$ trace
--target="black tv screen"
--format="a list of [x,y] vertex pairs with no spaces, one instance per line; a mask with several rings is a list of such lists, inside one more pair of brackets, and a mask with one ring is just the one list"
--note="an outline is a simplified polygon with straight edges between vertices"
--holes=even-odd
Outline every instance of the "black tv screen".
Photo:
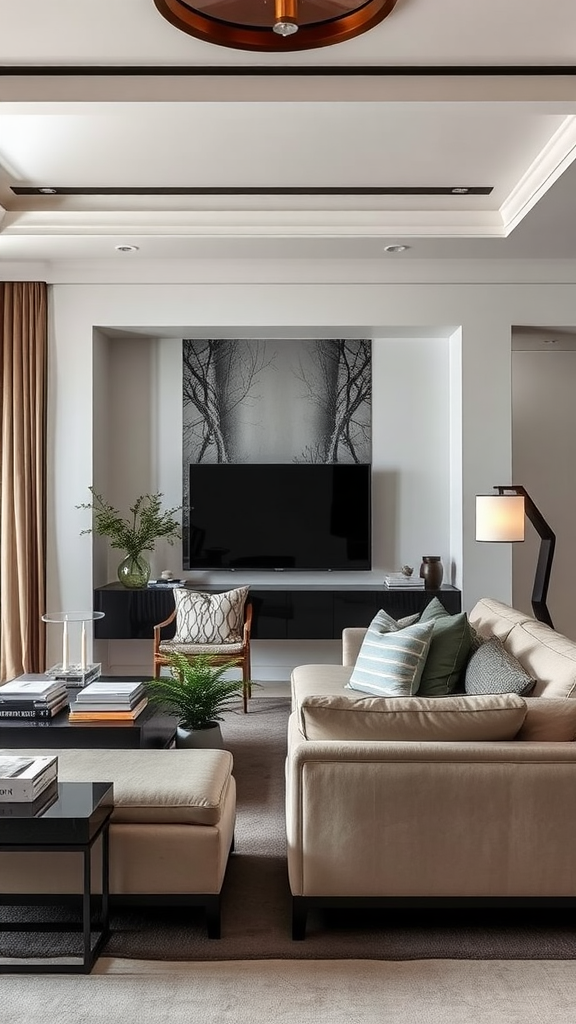
[[366,464],[232,464],[190,464],[189,477],[189,525],[184,537],[184,568],[262,570],[367,570],[371,568],[371,466]]

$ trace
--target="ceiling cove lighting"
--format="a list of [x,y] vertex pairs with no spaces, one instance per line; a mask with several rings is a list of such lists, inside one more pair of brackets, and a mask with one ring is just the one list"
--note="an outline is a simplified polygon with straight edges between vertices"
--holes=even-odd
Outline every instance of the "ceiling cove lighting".
[[476,500],[476,540],[488,542],[515,542],[524,541],[525,517],[531,522],[541,539],[531,602],[535,618],[554,628],[546,603],[546,600],[556,540],[554,533],[522,485],[498,486],[494,488],[497,493],[493,495],[477,495]]
[[232,0],[152,0],[159,13],[177,29],[210,43],[242,50],[277,52],[311,49],[335,44],[358,36],[382,22],[394,9],[398,0]]

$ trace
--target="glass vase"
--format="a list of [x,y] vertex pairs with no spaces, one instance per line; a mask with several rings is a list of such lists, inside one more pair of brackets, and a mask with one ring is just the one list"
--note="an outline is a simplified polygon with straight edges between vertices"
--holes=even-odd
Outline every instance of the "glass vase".
[[149,562],[141,552],[137,554],[128,554],[119,564],[117,573],[119,581],[127,588],[134,589],[146,586],[150,577],[151,568]]

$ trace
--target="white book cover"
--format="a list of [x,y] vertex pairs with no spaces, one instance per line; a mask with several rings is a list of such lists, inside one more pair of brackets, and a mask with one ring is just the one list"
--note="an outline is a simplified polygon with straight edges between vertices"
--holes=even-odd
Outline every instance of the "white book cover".
[[139,683],[109,684],[92,683],[83,688],[76,696],[76,701],[80,703],[91,702],[111,702],[121,701],[129,704],[135,700],[138,696],[144,692],[144,685],[140,681]]
[[17,697],[28,697],[36,699],[40,696],[46,699],[54,694],[66,690],[61,681],[49,680],[39,676],[36,680],[28,678],[20,677],[5,683],[0,686],[0,698],[5,699]]
[[58,757],[52,755],[31,757],[4,755],[0,756],[0,802],[21,801],[34,800],[57,776]]

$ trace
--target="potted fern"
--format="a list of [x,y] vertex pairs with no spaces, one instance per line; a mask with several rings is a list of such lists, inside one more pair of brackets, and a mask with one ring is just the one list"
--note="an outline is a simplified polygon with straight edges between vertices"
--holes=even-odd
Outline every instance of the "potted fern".
[[89,509],[93,512],[93,526],[80,532],[82,534],[94,532],[99,535],[108,537],[111,547],[124,550],[126,554],[118,567],[118,578],[125,587],[132,588],[146,586],[150,576],[150,565],[143,552],[153,550],[156,540],[163,536],[171,544],[181,536],[180,524],[174,517],[182,506],[161,511],[162,493],[147,494],[139,496],[129,510],[130,515],[126,517],[91,487],[92,502],[79,504],[76,508]]
[[243,689],[243,680],[227,680],[223,678],[227,671],[239,663],[234,660],[218,664],[214,656],[209,654],[198,654],[191,660],[179,652],[173,652],[168,655],[170,675],[150,680],[147,684],[147,694],[150,701],[178,717],[176,743],[177,747],[198,747],[221,748],[223,744],[219,722],[223,719],[223,712],[231,708]]

